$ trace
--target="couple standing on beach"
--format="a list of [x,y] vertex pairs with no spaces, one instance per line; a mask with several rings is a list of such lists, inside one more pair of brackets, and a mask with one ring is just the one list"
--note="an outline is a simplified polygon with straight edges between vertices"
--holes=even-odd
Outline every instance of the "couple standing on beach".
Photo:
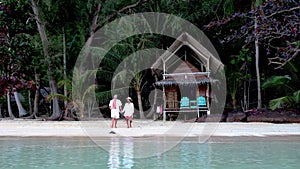
[[127,127],[130,128],[132,127],[132,122],[134,110],[134,106],[132,102],[132,99],[129,97],[126,98],[127,102],[126,102],[124,107],[122,111],[122,104],[120,100],[116,98],[119,96],[115,95],[114,96],[112,100],[111,100],[109,104],[109,109],[110,107],[111,113],[112,123],[111,128],[117,128],[117,122],[119,118],[119,113],[123,112],[126,119]]

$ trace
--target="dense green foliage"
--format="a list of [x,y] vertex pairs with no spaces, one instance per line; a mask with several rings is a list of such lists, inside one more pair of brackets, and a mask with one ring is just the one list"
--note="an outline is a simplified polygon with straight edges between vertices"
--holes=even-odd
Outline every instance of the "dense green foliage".
[[[274,1],[262,2],[255,10],[251,10],[254,1],[232,0],[138,0],[104,0],[100,1],[94,0],[44,0],[36,1],[49,43],[49,59],[44,56],[43,48],[30,1],[2,0],[0,4],[0,103],[6,103],[6,92],[15,88],[19,91],[36,90],[35,84],[44,87],[49,86],[49,78],[47,74],[48,64],[52,69],[51,73],[58,85],[59,89],[63,90],[63,85],[67,85],[68,95],[59,99],[70,101],[72,85],[71,79],[73,74],[73,68],[78,55],[88,39],[100,28],[108,22],[125,15],[141,12],[162,12],[176,15],[190,21],[205,32],[215,46],[223,63],[225,64],[228,87],[227,109],[248,109],[255,108],[256,98],[255,78],[254,39],[258,37],[260,42],[260,61],[261,79],[264,83],[263,88],[263,107],[277,108],[284,107],[299,108],[299,73],[297,68],[300,62],[299,53],[299,5],[297,1],[287,0],[278,2]],[[135,36],[119,43],[108,52],[100,66],[97,75],[96,93],[99,103],[99,107],[106,105],[110,97],[111,83],[114,71],[125,58],[136,51],[153,47],[166,49],[174,40],[166,36],[150,35]],[[132,80],[131,93],[136,102],[137,92],[142,92],[144,109],[151,107],[146,99],[153,89],[154,78],[149,71],[143,71]],[[259,30],[253,30],[253,19],[256,15],[259,19]],[[65,71],[63,65],[63,55],[66,56],[67,67]],[[48,102],[53,98],[63,95],[62,91],[60,94],[50,96]],[[46,114],[46,110],[40,108],[40,116]],[[78,82],[84,83],[84,77],[78,77]],[[276,95],[269,89],[276,89]],[[182,29],[174,25],[174,29],[179,30]],[[62,73],[67,71],[67,79]]]

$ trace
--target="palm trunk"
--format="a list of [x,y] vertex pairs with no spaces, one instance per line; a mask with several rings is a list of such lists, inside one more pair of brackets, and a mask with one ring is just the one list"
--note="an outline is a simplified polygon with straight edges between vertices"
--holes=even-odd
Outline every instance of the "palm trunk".
[[248,100],[247,105],[247,109],[245,110],[249,110],[250,104],[250,91],[251,79],[249,79],[248,84],[248,89],[247,90],[248,94],[247,92],[248,98],[247,96]]
[[[256,68],[257,85],[257,109],[261,109],[262,105],[261,100],[261,87],[260,80],[259,63],[259,43],[257,35],[258,27],[258,21],[256,16],[255,15],[254,21],[254,25],[255,47],[255,54],[256,64],[255,62]],[[254,0],[252,0],[251,5],[252,10],[254,10],[257,6],[259,2],[260,1]]]
[[[31,0],[31,4],[35,17],[38,29],[42,43],[43,48],[43,52],[46,60],[48,62],[48,66],[47,71],[49,83],[52,95],[53,94],[57,94],[57,89],[56,82],[52,74],[53,73],[52,66],[50,62],[51,58],[49,54],[49,42],[47,38],[45,27],[45,25],[41,18],[37,4],[35,0]],[[53,112],[50,118],[50,119],[55,120],[59,118],[61,116],[62,112],[60,109],[58,102],[58,99],[55,97],[53,100]]]
[[[85,44],[84,43],[83,58],[79,58],[81,59],[85,59],[87,61],[91,61],[87,59],[89,54],[89,49],[91,45],[94,38],[96,29],[98,25],[98,21],[99,13],[101,9],[102,3],[103,2],[99,1],[95,10],[95,12],[93,16],[94,16],[92,20],[91,27],[89,34],[89,36]],[[83,64],[80,70],[81,75],[82,74],[86,71],[87,67],[83,67],[84,64]]]
[[[67,88],[66,84],[67,78],[67,72],[66,72],[67,70],[66,63],[67,65],[66,60],[66,38],[65,31],[64,27],[62,27],[63,37],[63,64],[64,80],[65,80],[64,87],[64,96],[68,97],[67,96]],[[65,109],[67,105],[67,101],[65,101],[64,103]]]
[[152,115],[153,117],[153,115],[156,111],[157,109],[156,104],[157,106],[157,101],[158,89],[155,89],[154,91],[154,95],[153,104],[151,109],[148,115],[147,114],[147,118],[150,118]]
[[0,103],[0,118],[3,118],[2,113],[2,103]]
[[235,96],[232,96],[232,102],[233,110],[234,110],[238,109],[236,107],[236,100]]
[[19,113],[19,117],[22,117],[26,115],[27,113],[25,109],[24,109],[22,105],[19,97],[19,93],[17,92],[12,93],[14,94],[15,99],[18,109]]
[[[59,106],[59,102],[57,97],[56,96],[53,100],[52,105],[52,111],[53,111],[51,116],[50,119],[52,120],[56,120],[61,117],[62,113],[62,112]],[[50,85],[51,91],[52,93],[57,94],[58,92],[57,93],[57,88],[56,83],[54,79],[51,79],[50,81]]]
[[15,118],[15,117],[12,112],[11,103],[10,98],[10,94],[8,91],[7,96],[7,103],[8,109],[9,117],[14,118]]
[[31,96],[31,92],[32,91],[28,90],[28,97],[29,111],[31,115],[33,113],[32,108]]
[[143,110],[142,102],[141,93],[140,91],[137,91],[138,100],[138,104],[140,115],[140,119],[145,119],[144,113]]
[[39,76],[35,71],[36,90],[35,91],[34,105],[33,114],[33,118],[37,118],[37,116],[39,109],[38,107],[39,103],[40,86],[40,81]]
[[[259,45],[257,37],[257,34],[255,33],[256,38],[255,41],[255,51],[256,65],[256,69],[257,85],[257,109],[261,109],[262,108],[261,97],[261,88],[260,79],[259,62]],[[254,27],[255,31],[256,31],[258,27],[257,24],[257,19],[255,16],[255,29]]]
[[[153,103],[152,107],[148,115],[147,114],[147,118],[151,117],[156,111],[157,106],[156,108],[157,102],[158,89],[155,88],[154,92],[154,96]],[[155,80],[156,83],[158,80],[157,76],[155,75],[154,74]]]

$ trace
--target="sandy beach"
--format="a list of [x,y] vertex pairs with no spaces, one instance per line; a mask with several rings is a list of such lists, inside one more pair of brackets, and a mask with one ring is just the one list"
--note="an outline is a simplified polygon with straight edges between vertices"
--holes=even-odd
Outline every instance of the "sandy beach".
[[[300,124],[283,124],[261,123],[189,123],[180,121],[174,122],[167,122],[147,120],[135,120],[133,124],[133,128],[126,128],[125,120],[120,120],[118,124],[118,128],[112,129],[109,126],[111,121],[79,121],[75,122],[65,121],[39,121],[17,120],[0,120],[0,137],[104,137],[127,136],[137,137],[154,136],[183,137],[214,136],[226,137],[243,136],[255,136],[259,137],[270,136],[300,136]],[[114,131],[116,134],[110,134],[110,131]]]

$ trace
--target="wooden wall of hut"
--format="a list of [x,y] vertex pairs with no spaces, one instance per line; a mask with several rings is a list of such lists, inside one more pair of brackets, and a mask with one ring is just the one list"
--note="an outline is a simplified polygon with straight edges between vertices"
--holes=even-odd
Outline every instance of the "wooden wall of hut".
[[196,100],[199,96],[203,96],[206,98],[210,97],[208,96],[207,95],[207,84],[202,84],[204,85],[192,86],[183,86],[186,88],[190,88],[187,90],[191,91],[186,94],[180,93],[180,88],[183,88],[176,85],[166,86],[165,90],[166,92],[166,108],[171,109],[175,109],[180,108],[180,101],[182,97],[187,97],[191,100]]

